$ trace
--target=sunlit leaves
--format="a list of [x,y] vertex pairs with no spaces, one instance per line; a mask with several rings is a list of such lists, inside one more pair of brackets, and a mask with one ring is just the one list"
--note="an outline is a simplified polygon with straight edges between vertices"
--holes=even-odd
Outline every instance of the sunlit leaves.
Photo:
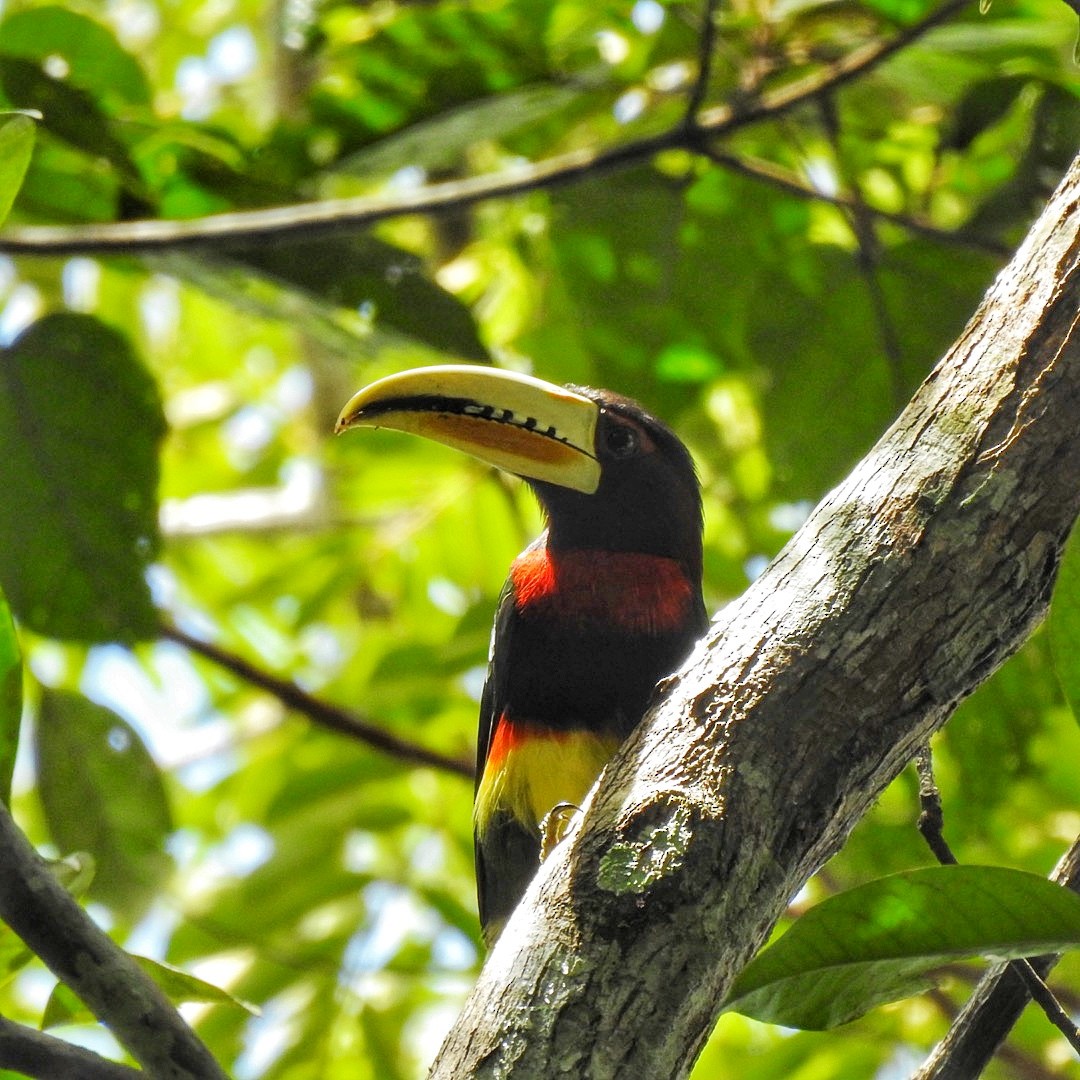
[[161,774],[137,732],[117,714],[78,695],[59,691],[43,691],[35,733],[38,788],[51,835],[62,852],[87,851],[93,855],[96,869],[89,895],[105,902],[127,918],[136,919],[148,905],[172,867],[163,846],[171,826],[171,815]]
[[30,160],[34,142],[35,126],[30,117],[20,114],[0,115],[0,225],[9,212],[21,185]]
[[165,428],[156,384],[134,354],[125,336],[91,317],[63,314],[42,318],[0,354],[0,487],[6,494],[0,505],[0,577],[15,614],[32,629],[56,637],[88,641],[136,638],[152,634],[157,623],[144,572],[158,552],[157,511],[158,447]]
[[[251,1013],[258,1013],[255,1007],[235,997],[227,991],[176,967],[158,962],[146,957],[132,956],[138,965],[152,978],[174,1004],[195,1003],[210,1005],[230,1005]],[[58,983],[51,994],[44,1010],[41,1025],[42,1030],[66,1024],[93,1022],[94,1017],[76,996],[62,983]]]
[[994,867],[953,866],[929,868],[893,875],[830,898],[798,919],[784,936],[752,961],[733,986],[727,1007],[768,1022],[813,1029],[833,1027],[851,1021],[874,1006],[917,993],[933,985],[933,969],[952,959],[992,954],[995,958],[1013,958],[1060,951],[1080,944],[1080,896],[1035,875]]

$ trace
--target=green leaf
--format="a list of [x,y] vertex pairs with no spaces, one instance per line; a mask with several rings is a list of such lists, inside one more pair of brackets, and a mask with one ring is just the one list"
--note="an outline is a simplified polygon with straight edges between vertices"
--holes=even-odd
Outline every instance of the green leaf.
[[44,690],[35,734],[39,792],[50,834],[61,851],[90,851],[97,866],[88,894],[133,920],[143,911],[172,867],[163,845],[172,825],[165,789],[158,768],[136,732],[116,713],[74,693]]
[[43,128],[59,139],[80,150],[95,162],[99,159],[108,160],[132,187],[139,186],[139,176],[124,144],[113,131],[113,122],[91,94],[59,78],[54,78],[36,62],[0,54],[0,83],[7,98],[18,107],[40,113]]
[[6,219],[21,186],[31,157],[35,135],[35,124],[28,116],[17,113],[0,117],[0,224]]
[[1080,531],[1074,531],[1064,550],[1048,615],[1048,631],[1051,655],[1057,679],[1076,719],[1080,722],[1080,650],[1076,647],[1080,641]]
[[908,997],[934,984],[933,969],[946,961],[977,956],[1012,958],[1062,951],[1080,943],[1080,896],[1031,873],[1002,868],[951,865],[908,871],[874,881],[824,901],[800,918],[783,937],[756,957],[735,982],[724,1008],[766,1022],[813,1030],[831,1028],[857,1018],[875,1006]]
[[44,1031],[60,1025],[82,1022],[92,1022],[95,1018],[74,992],[64,983],[58,982],[53,988],[42,1014],[40,1028]]
[[29,963],[34,959],[34,954],[15,933],[6,924],[0,923],[0,989],[5,986]]
[[[234,996],[227,991],[173,966],[131,953],[132,958],[158,985],[174,1004],[191,1003],[232,1005],[254,1015],[260,1014],[257,1007]],[[72,990],[62,983],[58,983],[54,988],[45,1007],[40,1025],[42,1030],[66,1024],[94,1022],[95,1017]]]
[[476,324],[467,306],[428,277],[417,256],[373,236],[351,239],[327,239],[299,244],[285,244],[234,251],[233,255],[249,269],[274,280],[351,311],[370,307],[375,323],[407,335],[450,354],[473,360],[488,360],[488,352],[478,336]]
[[117,176],[111,169],[99,167],[88,169],[85,155],[59,140],[38,138],[18,199],[20,209],[23,213],[52,221],[106,221],[115,218],[120,190]]
[[50,871],[63,887],[76,898],[80,898],[86,894],[96,874],[97,864],[93,856],[87,852],[73,852],[59,859],[47,860]]
[[580,88],[554,84],[538,84],[480,99],[414,124],[400,132],[382,139],[335,164],[330,172],[366,176],[386,176],[403,167],[419,168],[434,172],[459,167],[468,149],[475,143],[503,138],[526,127],[539,123],[563,111],[582,94]]
[[22,706],[22,668],[19,644],[11,614],[4,596],[0,591],[0,801],[10,806],[11,784],[18,745]]
[[236,997],[227,991],[176,967],[145,957],[136,955],[132,956],[142,969],[153,978],[174,1004],[188,1003],[221,1004],[237,1006],[251,1014],[258,1015],[260,1011],[255,1005]]
[[131,640],[153,636],[158,622],[144,573],[160,548],[157,522],[158,446],[166,427],[155,382],[136,357],[125,337],[93,318],[73,313],[43,317],[0,354],[0,491],[0,582],[18,619],[37,632],[59,638],[89,641]]

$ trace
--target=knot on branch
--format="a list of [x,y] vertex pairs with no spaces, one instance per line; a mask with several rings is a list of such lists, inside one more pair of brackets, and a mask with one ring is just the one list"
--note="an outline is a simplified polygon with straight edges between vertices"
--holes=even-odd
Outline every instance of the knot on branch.
[[630,827],[635,839],[618,841],[601,857],[597,882],[600,888],[618,895],[644,894],[682,866],[693,833],[691,808],[685,797],[668,793],[641,810]]

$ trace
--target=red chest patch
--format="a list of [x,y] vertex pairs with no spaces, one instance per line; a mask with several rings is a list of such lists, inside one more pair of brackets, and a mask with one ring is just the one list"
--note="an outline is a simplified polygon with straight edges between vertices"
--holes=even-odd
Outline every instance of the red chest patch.
[[515,603],[519,612],[602,624],[636,632],[655,633],[676,629],[683,626],[692,609],[693,589],[683,570],[675,560],[658,556],[627,552],[581,551],[552,553],[544,546],[524,551],[512,565],[510,574],[514,587]]

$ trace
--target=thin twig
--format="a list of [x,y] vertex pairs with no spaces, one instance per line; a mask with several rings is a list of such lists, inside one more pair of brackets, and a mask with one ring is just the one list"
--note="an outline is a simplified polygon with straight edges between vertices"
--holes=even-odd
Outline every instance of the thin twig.
[[811,76],[795,81],[785,88],[741,104],[737,110],[725,105],[708,110],[699,118],[699,127],[715,134],[725,134],[762,119],[772,119],[825,93],[829,93],[878,66],[923,36],[969,4],[970,0],[947,0],[939,8],[887,40],[870,43],[855,50]]
[[[822,191],[800,180],[796,175],[773,164],[735,155],[706,144],[697,147],[698,152],[716,164],[733,172],[761,181],[795,196],[825,203],[846,211],[854,211],[856,203],[851,197]],[[996,257],[1007,258],[1012,252],[1011,248],[994,240],[958,231],[949,231],[920,218],[882,209],[863,203],[866,212],[876,218],[896,225],[908,231],[943,243],[970,248]]]
[[[919,829],[937,858],[944,865],[956,865],[957,861],[942,833],[943,818],[939,793],[933,776],[931,752],[927,745],[916,754],[915,761],[919,779],[920,801],[923,809],[919,819]],[[1023,981],[1028,994],[1038,1004],[1052,1024],[1060,1031],[1076,1052],[1080,1056],[1080,1031],[1029,959],[1016,959],[1008,963],[1007,969]]]
[[313,696],[292,682],[266,672],[242,657],[220,646],[196,638],[177,627],[166,623],[160,627],[160,636],[178,643],[229,671],[240,679],[269,693],[290,708],[322,726],[346,735],[398,759],[414,764],[434,767],[469,779],[473,778],[473,768],[470,763],[415,744],[390,733],[367,719]]
[[847,174],[841,140],[840,123],[834,99],[831,95],[822,95],[818,100],[820,113],[833,156],[837,172],[844,184],[851,192],[851,206],[846,214],[857,244],[856,264],[864,281],[890,375],[893,404],[899,410],[906,400],[901,383],[902,348],[879,276],[881,259],[875,224],[857,181]]
[[725,135],[755,122],[774,119],[832,89],[865,74],[960,10],[969,0],[947,0],[937,10],[886,42],[875,42],[786,87],[733,107],[725,104],[705,110],[691,128],[681,121],[672,129],[606,149],[584,148],[528,165],[507,168],[497,174],[428,185],[389,197],[358,197],[212,215],[190,220],[153,219],[78,226],[25,226],[0,232],[0,252],[45,255],[132,253],[181,248],[221,247],[276,243],[291,238],[310,240],[327,234],[339,235],[379,221],[416,213],[435,214],[457,211],[478,202],[560,185],[648,160],[660,151],[677,148],[699,150],[702,138]]
[[58,881],[16,825],[5,807],[0,803],[0,917],[65,985],[69,986],[150,1076],[182,1080],[227,1080],[227,1076],[152,979],[96,925]]
[[90,1050],[42,1032],[0,1017],[0,1067],[39,1080],[137,1080],[146,1078],[146,1074],[134,1068],[109,1060]]
[[705,101],[711,76],[717,33],[717,19],[721,0],[705,0],[702,18],[702,26],[699,42],[699,58],[697,75],[692,85],[685,113],[685,124],[692,127],[697,124],[697,116]]
[[945,865],[957,865],[957,860],[943,836],[943,814],[940,793],[934,777],[931,751],[929,745],[923,745],[917,752],[914,759],[919,785],[919,796],[921,811],[917,826],[920,833],[940,864]]

